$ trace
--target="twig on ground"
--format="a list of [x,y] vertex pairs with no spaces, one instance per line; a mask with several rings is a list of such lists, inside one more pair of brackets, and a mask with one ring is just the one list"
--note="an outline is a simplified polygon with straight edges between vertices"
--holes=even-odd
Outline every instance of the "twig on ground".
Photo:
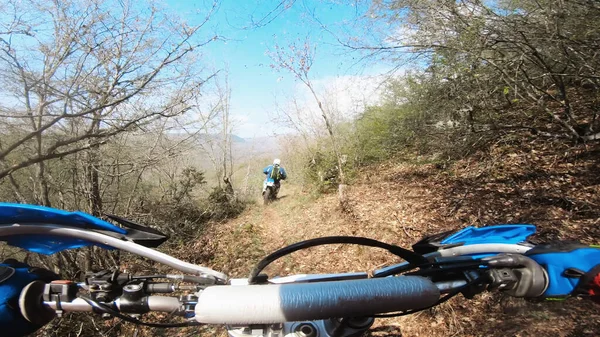
[[405,234],[410,237],[413,238],[414,238],[414,236],[408,233],[408,232],[404,226],[402,226],[402,228]]

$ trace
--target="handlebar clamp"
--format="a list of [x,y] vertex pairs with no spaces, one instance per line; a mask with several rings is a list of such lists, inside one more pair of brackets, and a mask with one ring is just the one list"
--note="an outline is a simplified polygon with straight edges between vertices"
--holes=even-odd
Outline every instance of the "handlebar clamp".
[[491,282],[490,288],[496,288],[506,293],[511,296],[518,297],[534,298],[542,295],[546,290],[549,284],[547,272],[534,260],[526,256],[518,254],[501,254],[487,259],[488,266],[495,268],[488,271],[488,276]]

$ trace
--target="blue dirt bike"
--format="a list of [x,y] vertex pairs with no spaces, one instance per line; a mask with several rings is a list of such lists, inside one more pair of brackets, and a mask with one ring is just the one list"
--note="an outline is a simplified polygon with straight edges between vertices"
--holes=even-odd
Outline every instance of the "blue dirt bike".
[[[411,314],[437,305],[460,293],[468,298],[485,291],[499,291],[512,296],[527,298],[547,298],[594,295],[595,277],[599,273],[600,249],[577,244],[549,245],[533,245],[526,240],[536,231],[533,225],[503,225],[478,228],[469,227],[456,232],[446,232],[424,238],[408,249],[366,238],[339,236],[306,240],[278,250],[259,261],[246,279],[232,279],[222,273],[177,259],[154,249],[168,238],[162,233],[115,216],[107,216],[107,221],[79,212],[69,212],[37,206],[0,203],[0,239],[11,245],[34,252],[49,255],[65,250],[95,245],[104,248],[126,251],[168,266],[179,272],[175,274],[147,275],[131,275],[114,269],[87,273],[83,281],[33,279],[17,293],[20,314],[25,321],[38,326],[55,316],[76,312],[114,316],[132,323],[158,327],[180,327],[207,324],[226,325],[230,336],[295,336],[363,336],[377,318]],[[324,244],[353,244],[385,249],[406,261],[368,273],[317,274],[270,277],[260,272],[271,262],[296,251]],[[142,320],[140,316],[154,312],[168,313],[178,317],[174,323],[159,323]]]

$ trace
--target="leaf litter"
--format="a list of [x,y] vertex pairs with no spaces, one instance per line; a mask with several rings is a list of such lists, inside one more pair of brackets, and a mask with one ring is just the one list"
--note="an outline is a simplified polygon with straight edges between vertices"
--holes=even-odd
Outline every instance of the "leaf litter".
[[[247,277],[251,267],[267,254],[288,244],[307,239],[333,235],[348,235],[368,237],[408,248],[422,236],[466,227],[511,223],[533,223],[539,227],[534,242],[557,240],[578,240],[587,244],[598,243],[600,238],[600,147],[581,144],[576,146],[533,140],[514,146],[495,145],[489,151],[446,165],[432,164],[415,164],[401,160],[390,161],[367,168],[347,191],[348,205],[341,210],[336,195],[325,195],[311,199],[309,191],[295,185],[285,185],[281,192],[288,197],[265,207],[256,205],[237,218],[212,226],[191,249],[203,251],[204,261],[195,261],[225,272],[234,277]],[[581,299],[570,299],[559,302],[538,302],[506,297],[498,293],[483,293],[469,301],[460,295],[440,306],[410,316],[378,320],[366,336],[600,336],[600,318],[597,305]],[[381,250],[347,245],[334,245],[313,248],[295,253],[276,262],[265,271],[269,276],[309,273],[368,271],[399,262],[397,258]]]

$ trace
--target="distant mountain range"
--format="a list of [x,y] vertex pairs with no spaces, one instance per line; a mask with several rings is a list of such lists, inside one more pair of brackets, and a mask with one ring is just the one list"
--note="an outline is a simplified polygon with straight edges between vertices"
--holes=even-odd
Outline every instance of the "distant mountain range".
[[281,156],[282,149],[277,139],[272,137],[258,137],[245,139],[237,136],[238,140],[233,139],[232,150],[234,155],[234,159],[239,162],[243,162],[255,158],[263,156],[267,156],[275,158]]

